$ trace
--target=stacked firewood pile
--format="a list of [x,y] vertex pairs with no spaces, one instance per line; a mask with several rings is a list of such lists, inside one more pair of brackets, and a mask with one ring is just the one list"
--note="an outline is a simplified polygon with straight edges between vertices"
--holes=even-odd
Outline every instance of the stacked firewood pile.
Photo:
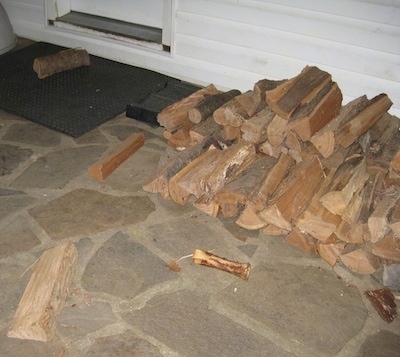
[[286,242],[306,251],[318,253],[331,267],[340,261],[352,271],[363,274],[372,274],[382,262],[389,264],[400,261],[400,120],[387,112],[393,103],[385,93],[369,99],[364,95],[342,106],[342,91],[328,73],[316,67],[306,67],[294,78],[278,81],[263,79],[256,83],[253,89],[244,93],[234,90],[221,93],[211,84],[163,110],[158,116],[158,121],[165,129],[164,136],[179,152],[144,185],[143,189],[180,204],[191,202],[199,209],[212,216],[222,215],[234,219],[239,226],[251,230],[260,230],[269,235],[286,235]]

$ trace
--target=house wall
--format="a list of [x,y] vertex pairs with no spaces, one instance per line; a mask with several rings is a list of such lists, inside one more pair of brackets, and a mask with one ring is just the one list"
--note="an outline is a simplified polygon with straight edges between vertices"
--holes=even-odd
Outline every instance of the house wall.
[[91,54],[150,69],[199,84],[215,83],[222,90],[236,88],[244,91],[252,88],[254,83],[262,78],[279,79],[295,76],[307,65],[315,65],[331,74],[344,93],[344,102],[364,94],[370,98],[382,92],[387,93],[394,103],[390,113],[400,116],[400,0],[339,0],[331,1],[307,0],[173,0],[172,25],[172,43],[171,54],[92,35],[47,26],[46,21],[44,0],[1,0],[9,16],[15,32],[19,36],[69,47],[80,46],[86,48]]

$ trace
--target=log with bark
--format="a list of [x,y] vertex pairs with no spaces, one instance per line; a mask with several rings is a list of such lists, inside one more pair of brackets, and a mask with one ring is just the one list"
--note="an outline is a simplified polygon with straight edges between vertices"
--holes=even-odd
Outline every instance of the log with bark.
[[389,323],[395,319],[397,315],[397,306],[393,294],[387,287],[375,290],[370,290],[365,292],[366,297],[369,299],[372,305],[376,310],[383,320]]

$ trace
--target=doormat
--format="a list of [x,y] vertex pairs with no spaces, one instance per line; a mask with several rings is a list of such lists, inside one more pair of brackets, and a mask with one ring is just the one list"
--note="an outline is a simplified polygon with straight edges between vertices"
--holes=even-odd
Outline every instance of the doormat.
[[42,42],[39,42],[11,53],[0,56],[0,109],[75,138],[81,136],[125,111],[128,103],[141,103],[151,94],[160,91],[171,78],[156,72],[120,63],[90,55],[91,65],[58,73],[43,79],[38,78],[32,67],[35,58],[56,53],[66,48]]

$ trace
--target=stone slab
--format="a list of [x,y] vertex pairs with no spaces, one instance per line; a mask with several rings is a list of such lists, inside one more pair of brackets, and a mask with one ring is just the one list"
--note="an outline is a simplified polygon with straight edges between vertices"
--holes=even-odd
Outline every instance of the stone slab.
[[26,160],[32,155],[33,151],[29,149],[25,148],[21,148],[17,146],[5,144],[0,144],[0,177],[3,176],[8,175],[22,163]]
[[10,126],[7,131],[2,138],[2,140],[16,142],[21,144],[25,144],[41,146],[46,147],[53,147],[59,145],[61,142],[62,135],[49,129],[39,125],[32,123],[29,122],[25,123],[17,123]]

